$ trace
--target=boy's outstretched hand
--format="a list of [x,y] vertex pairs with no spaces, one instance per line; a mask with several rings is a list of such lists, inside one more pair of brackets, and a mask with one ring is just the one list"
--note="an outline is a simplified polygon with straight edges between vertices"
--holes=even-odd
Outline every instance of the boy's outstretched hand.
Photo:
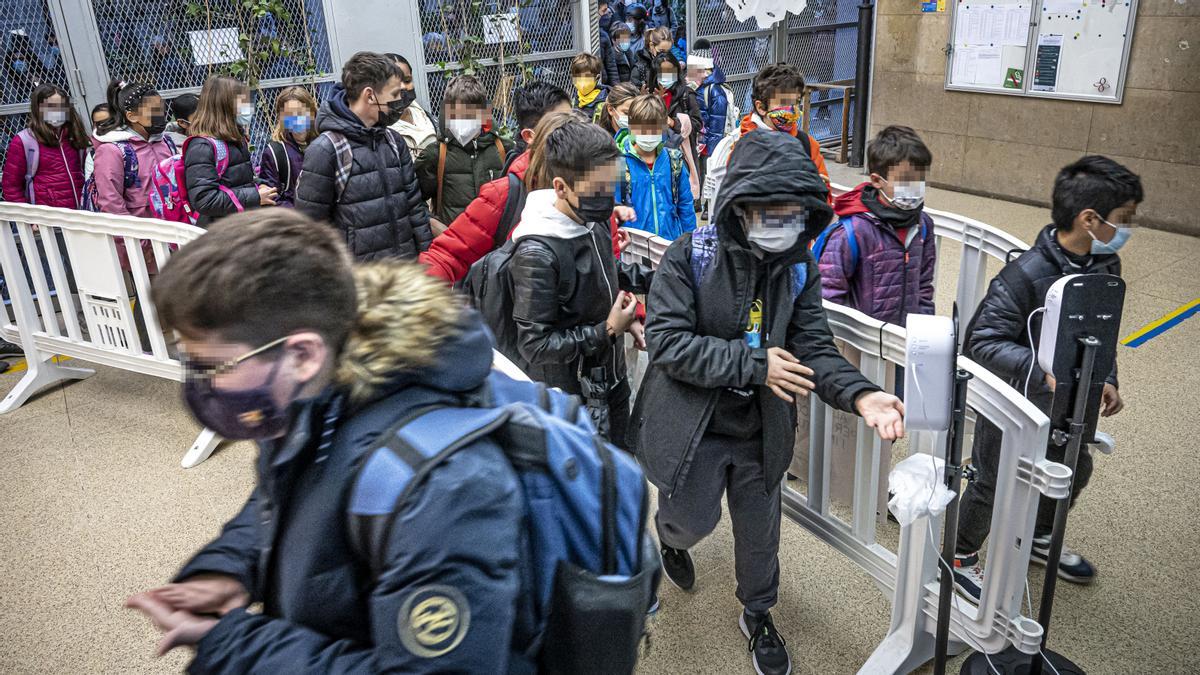
[[801,363],[796,357],[786,350],[778,347],[770,347],[767,352],[767,360],[768,370],[766,384],[777,397],[789,403],[794,402],[793,393],[805,398],[816,386],[810,378],[815,374],[811,369]]
[[904,412],[903,404],[899,398],[881,391],[877,391],[859,396],[855,403],[855,407],[868,426],[875,429],[880,438],[886,441],[894,441],[904,436],[903,416]]

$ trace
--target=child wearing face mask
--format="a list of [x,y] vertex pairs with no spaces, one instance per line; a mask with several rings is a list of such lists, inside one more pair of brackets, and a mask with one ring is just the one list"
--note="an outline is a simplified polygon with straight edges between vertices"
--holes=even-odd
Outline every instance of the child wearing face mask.
[[664,141],[663,130],[667,123],[666,108],[658,96],[647,94],[634,98],[628,109],[630,133],[621,139],[618,148],[623,156],[618,168],[620,172],[619,202],[633,208],[639,217],[629,226],[647,231],[670,241],[696,228],[696,218],[688,170],[681,150],[667,147]]
[[[503,175],[506,157],[512,143],[501,138],[494,126],[488,94],[482,83],[472,75],[459,75],[449,81],[444,98],[443,129],[439,143],[427,146],[417,159],[416,168],[423,196],[433,202],[432,217],[444,224],[450,224],[478,194],[483,185]],[[435,228],[435,235],[446,228]]]
[[614,87],[610,90],[600,125],[612,134],[619,149],[623,140],[630,132],[629,110],[633,100],[642,94],[632,83],[624,82]]
[[171,112],[174,119],[168,123],[165,135],[171,139],[181,149],[190,134],[191,121],[199,105],[199,95],[192,93],[184,93],[171,101]]
[[740,627],[757,674],[784,675],[791,672],[791,658],[770,613],[778,598],[780,570],[781,483],[794,449],[797,398],[814,391],[834,408],[857,413],[887,441],[903,435],[902,406],[898,398],[882,392],[846,361],[835,345],[821,304],[819,274],[805,243],[832,217],[823,181],[789,134],[753,133],[739,143],[731,158],[727,187],[720,193],[713,223],[677,239],[665,252],[647,300],[647,338],[650,364],[631,417],[629,441],[659,496],[655,520],[665,575],[681,590],[691,591],[699,574],[688,551],[715,530],[725,500],[733,523],[736,593],[744,611],[727,619]]
[[74,209],[81,208],[84,182],[83,172],[88,139],[82,124],[65,91],[54,85],[47,84],[36,87],[30,96],[29,127],[14,135],[9,144],[4,163],[2,193],[5,201]]
[[[150,84],[115,80],[110,83],[107,93],[110,116],[98,125],[92,139],[94,150],[94,169],[84,188],[84,208],[111,214],[152,217],[149,195],[153,189],[152,178],[158,163],[179,151],[172,141],[164,136],[166,125],[165,105],[161,96]],[[118,247],[118,255],[124,258],[124,247]]]
[[297,86],[286,88],[278,96],[275,104],[276,124],[272,133],[272,140],[263,152],[260,171],[262,183],[277,190],[279,194],[278,206],[293,207],[295,190],[303,164],[304,151],[317,136],[316,125],[317,103],[307,89]]
[[[1039,343],[1042,317],[1034,312],[1045,304],[1047,289],[1066,274],[1121,274],[1119,251],[1129,238],[1134,217],[1144,194],[1140,177],[1111,159],[1095,155],[1084,157],[1060,170],[1053,184],[1051,221],[1038,235],[1032,248],[1007,264],[993,280],[965,331],[964,354],[1008,382],[1048,416],[1051,412],[1055,379],[1040,369],[1031,346]],[[968,485],[961,498],[954,580],[958,589],[978,602],[985,575],[978,554],[990,532],[996,483],[1000,467],[1002,434],[994,424],[981,417],[976,427],[971,455],[978,474]],[[1036,517],[1030,562],[1046,566],[1056,502],[1042,496]],[[1095,580],[1096,569],[1086,558],[1064,546],[1057,575],[1066,581],[1085,585]],[[1119,413],[1125,405],[1118,389],[1116,363],[1104,379],[1100,414],[1105,417]],[[1071,498],[1072,506],[1089,481],[1094,466],[1090,451],[1079,453]],[[1049,443],[1045,459],[1063,462],[1065,446]]]
[[689,169],[689,188],[694,199],[700,198],[700,181],[702,177],[697,167],[698,143],[703,125],[700,108],[695,91],[687,85],[682,65],[675,55],[668,51],[659,54],[656,58],[653,76],[654,86],[652,90],[663,99],[666,106],[667,118],[667,128],[670,133],[683,137],[679,146]]
[[835,200],[834,209],[838,219],[813,244],[813,255],[819,260],[824,299],[853,308],[881,321],[904,325],[909,313],[934,314],[934,278],[936,251],[933,220],[923,212],[926,178],[932,159],[929,149],[911,128],[900,126],[888,126],[869,143],[867,154],[870,179]]
[[196,225],[207,228],[217,218],[252,208],[275,205],[279,189],[268,185],[257,185],[247,135],[255,111],[247,85],[233,78],[225,76],[212,76],[205,83],[200,95],[199,105],[189,127],[190,135],[182,150],[188,199],[192,210],[200,216]]
[[605,59],[606,77],[606,82],[610,87],[620,83],[626,83],[631,81],[633,64],[637,54],[633,49],[633,34],[628,24],[621,22],[613,22],[611,30],[611,46]]
[[641,346],[641,323],[636,319],[637,302],[631,293],[645,293],[650,286],[651,271],[622,262],[613,254],[610,220],[614,210],[613,186],[616,181],[618,153],[611,137],[604,130],[572,113],[554,113],[543,117],[537,128],[525,180],[529,190],[519,225],[511,235],[515,247],[508,268],[512,284],[514,331],[498,329],[496,333],[516,342],[497,346],[531,378],[583,398],[599,429],[612,443],[623,446],[629,415],[630,390],[622,344],[628,331]]
[[611,88],[601,82],[603,65],[600,59],[591,53],[581,53],[572,59],[570,66],[570,73],[575,92],[572,97],[572,106],[585,114],[595,123],[599,123],[603,117],[608,96]]
[[637,86],[647,92],[654,92],[657,88],[656,78],[657,70],[655,62],[659,55],[669,53],[673,44],[672,35],[670,29],[665,27],[658,27],[644,33],[641,45],[634,54],[630,81]]
[[430,116],[416,100],[415,89],[411,63],[399,53],[387,53],[383,55],[392,60],[401,74],[401,100],[404,104],[400,116],[390,127],[403,138],[410,151],[414,156],[429,145],[437,142],[437,128]]

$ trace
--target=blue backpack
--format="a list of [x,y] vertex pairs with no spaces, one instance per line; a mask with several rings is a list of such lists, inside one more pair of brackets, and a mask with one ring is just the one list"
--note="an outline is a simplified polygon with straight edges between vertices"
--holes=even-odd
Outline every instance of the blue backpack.
[[377,577],[385,559],[389,527],[363,527],[364,517],[385,515],[394,520],[426,476],[448,457],[486,436],[497,442],[504,451],[524,491],[528,548],[518,615],[533,617],[526,653],[545,672],[633,672],[646,617],[658,583],[659,559],[645,531],[650,496],[641,468],[631,456],[605,443],[595,432],[586,410],[577,398],[534,382],[515,380],[493,370],[476,407],[437,407],[410,418],[385,432],[365,456],[347,509],[352,545]]
[[[718,237],[715,223],[696,228],[692,233],[690,262],[692,270],[694,286],[698,289],[705,274],[711,265],[717,249]],[[792,282],[791,286],[792,296],[792,303],[799,296],[807,282],[808,269],[807,262],[801,261],[793,265],[791,272]]]
[[[851,257],[850,270],[856,270],[860,256],[860,251],[855,232],[852,216],[844,216],[825,228],[817,238],[812,241],[811,248],[814,259],[819,263],[830,235],[839,227],[845,229],[847,242]],[[920,235],[924,241],[927,234],[927,229],[924,216],[920,220]]]

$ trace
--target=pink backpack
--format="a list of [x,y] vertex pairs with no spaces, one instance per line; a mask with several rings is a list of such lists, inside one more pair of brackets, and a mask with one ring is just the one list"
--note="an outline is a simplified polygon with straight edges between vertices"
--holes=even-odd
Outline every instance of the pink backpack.
[[[162,160],[155,167],[151,181],[152,189],[149,193],[149,203],[155,218],[169,221],[196,224],[200,216],[190,206],[185,180],[185,166],[183,158],[189,143],[195,140],[203,140],[212,144],[216,162],[216,172],[218,179],[223,177],[229,165],[229,156],[228,145],[223,141],[209,137],[198,136],[189,138],[185,141],[180,152]],[[239,212],[244,210],[235,193],[226,186],[218,184],[218,188],[230,198]]]

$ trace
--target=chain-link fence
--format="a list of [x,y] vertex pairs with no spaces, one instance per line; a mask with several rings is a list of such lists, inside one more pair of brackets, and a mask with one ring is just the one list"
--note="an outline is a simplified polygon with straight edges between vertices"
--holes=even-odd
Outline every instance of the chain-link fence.
[[91,0],[108,70],[112,77],[150,82],[163,91],[200,87],[208,75],[226,71],[245,79],[271,80],[310,77],[333,70],[321,0],[276,0],[273,11],[261,11],[256,2],[244,0]]
[[578,0],[420,0],[420,17],[430,113],[440,119],[442,102],[449,79],[462,72],[473,72],[492,93],[497,123],[506,126],[511,124],[511,92],[522,81],[545,80],[570,90],[569,59],[582,50],[583,40],[579,37]]
[[[783,26],[761,29],[753,18],[740,23],[724,0],[687,0],[686,11],[692,14],[688,23],[692,33],[688,35],[689,46],[700,37],[711,42],[713,62],[723,70],[742,112],[749,112],[752,108],[751,85],[754,75],[765,66],[781,59],[800,68],[808,83],[825,83],[852,80],[855,75],[857,48],[857,2],[853,0],[810,0],[799,14],[790,13]],[[812,108],[809,131],[818,141],[841,136],[842,93],[818,90],[812,94]],[[781,50],[779,40],[787,41]]]

